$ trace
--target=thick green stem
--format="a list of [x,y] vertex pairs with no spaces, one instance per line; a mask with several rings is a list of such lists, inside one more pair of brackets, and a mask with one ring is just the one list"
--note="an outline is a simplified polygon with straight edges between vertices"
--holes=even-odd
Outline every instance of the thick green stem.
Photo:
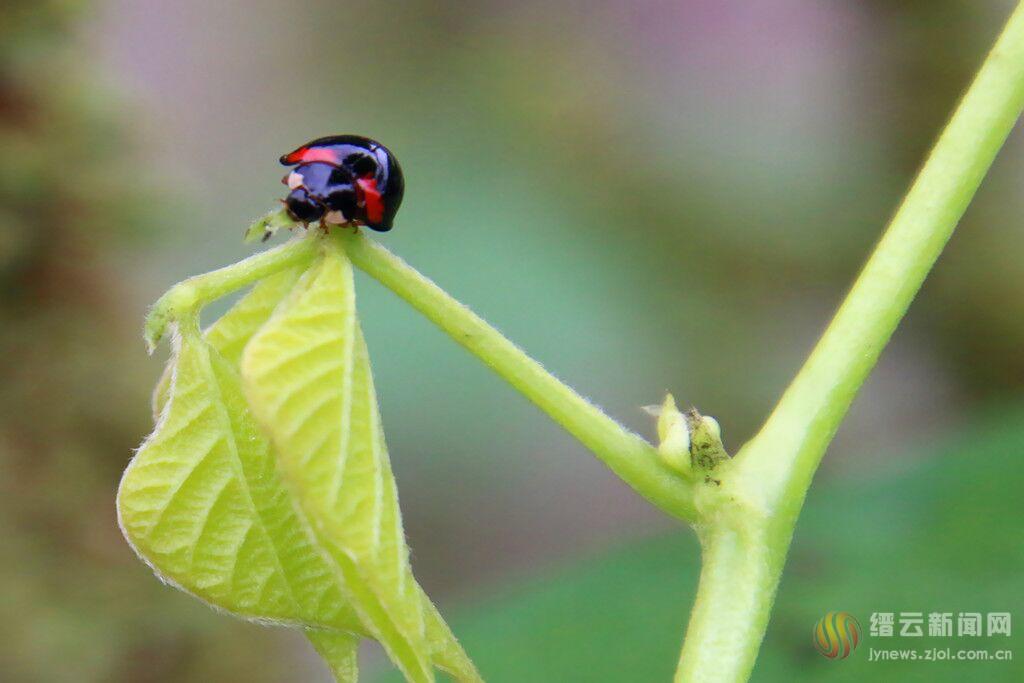
[[748,520],[740,524],[720,524],[701,530],[702,564],[699,592],[690,616],[688,634],[681,653],[675,681],[691,683],[708,683],[746,680],[754,664],[759,649],[748,644],[760,642],[770,616],[771,601],[764,598],[773,595],[781,573],[784,558],[772,551],[762,527]]
[[150,354],[164,334],[169,322],[186,313],[197,313],[204,305],[261,279],[292,266],[299,266],[312,260],[316,253],[316,240],[299,237],[278,247],[257,254],[240,262],[180,282],[160,297],[150,310],[144,326],[144,338]]
[[[738,454],[723,474],[721,492],[701,492],[697,505],[706,525],[702,532],[705,554],[696,607],[689,626],[676,681],[744,681],[753,667],[797,517],[816,468],[853,399],[939,255],[1024,106],[1024,2],[1012,14],[1002,34],[954,114],[859,277],[810,356],[759,433]],[[764,521],[749,531],[754,519]]]
[[695,519],[692,485],[664,463],[653,446],[639,436],[628,431],[555,377],[479,317],[413,268],[378,244],[358,234],[339,231],[337,235],[354,264],[395,292],[539,407],[581,442],[642,496],[671,515],[688,520]]

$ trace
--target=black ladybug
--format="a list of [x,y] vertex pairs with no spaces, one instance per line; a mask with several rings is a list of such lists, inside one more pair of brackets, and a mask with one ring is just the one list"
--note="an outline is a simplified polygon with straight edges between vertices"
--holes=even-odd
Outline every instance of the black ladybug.
[[281,164],[296,167],[282,180],[292,190],[284,201],[289,214],[294,220],[304,223],[318,221],[323,224],[364,225],[378,231],[389,231],[404,194],[404,178],[397,160],[387,148],[372,139],[354,135],[338,135],[316,139],[281,157]]

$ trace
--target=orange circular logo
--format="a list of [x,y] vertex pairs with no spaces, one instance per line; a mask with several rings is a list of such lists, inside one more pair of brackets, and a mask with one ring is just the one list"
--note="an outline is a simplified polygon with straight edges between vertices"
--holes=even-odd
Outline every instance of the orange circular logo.
[[860,640],[861,626],[855,617],[849,613],[841,612],[828,612],[815,626],[813,632],[813,639],[815,647],[819,653],[830,659],[843,659],[849,656],[856,648]]

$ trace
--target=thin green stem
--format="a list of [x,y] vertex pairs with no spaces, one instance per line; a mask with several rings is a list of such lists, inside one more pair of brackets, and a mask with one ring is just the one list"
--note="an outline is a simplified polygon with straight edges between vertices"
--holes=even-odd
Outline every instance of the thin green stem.
[[702,531],[704,567],[676,681],[746,681],[758,651],[799,510],[819,462],[852,401],[952,233],[998,151],[1024,107],[1024,1],[1011,15],[1003,32],[946,127],[876,249],[812,353],[759,433],[741,450],[722,475],[721,491],[701,491],[696,502],[706,525]]
[[688,520],[695,519],[692,485],[664,463],[653,446],[639,436],[630,432],[555,377],[478,316],[403,261],[375,242],[357,234],[338,232],[337,237],[342,243],[353,263],[396,293],[488,366],[580,441],[642,496],[671,515]]
[[144,338],[150,354],[165,333],[168,323],[187,313],[196,313],[208,303],[284,269],[310,262],[316,254],[316,240],[300,236],[278,247],[257,254],[234,264],[203,274],[192,277],[179,283],[162,295],[152,307],[147,317],[144,328]]

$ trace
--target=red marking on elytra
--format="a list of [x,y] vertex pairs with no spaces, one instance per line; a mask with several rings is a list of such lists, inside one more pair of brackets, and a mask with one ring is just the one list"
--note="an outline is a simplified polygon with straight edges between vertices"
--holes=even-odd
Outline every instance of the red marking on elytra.
[[339,161],[337,154],[332,149],[313,147],[302,147],[285,156],[284,161],[288,164],[295,164],[317,162],[324,162],[337,165]]
[[384,205],[380,191],[378,190],[376,181],[372,176],[356,179],[357,184],[363,192],[368,220],[372,223],[380,223],[383,219],[384,209]]

